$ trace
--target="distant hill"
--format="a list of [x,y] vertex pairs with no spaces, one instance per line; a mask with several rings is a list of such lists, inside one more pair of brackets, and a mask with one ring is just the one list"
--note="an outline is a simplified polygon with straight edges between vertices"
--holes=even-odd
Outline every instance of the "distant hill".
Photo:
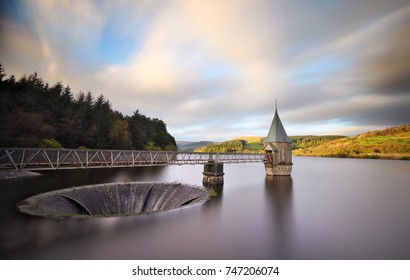
[[243,153],[247,152],[244,148],[246,141],[242,140],[228,140],[230,141],[226,141],[219,143],[217,143],[201,147],[198,148],[194,150],[194,152],[213,153],[220,153],[239,152]]
[[[241,137],[236,137],[230,140],[198,148],[194,151],[199,152],[215,152],[224,153],[229,152],[252,153],[262,153],[264,144],[262,143],[265,137],[261,136],[239,136]],[[305,148],[320,144],[331,140],[338,139],[345,137],[346,136],[289,136],[292,141],[292,149]]]
[[410,125],[405,125],[364,133],[356,136],[336,140],[308,147],[301,147],[293,151],[293,155],[312,156],[335,157],[364,158],[406,159],[410,160]]
[[[352,137],[341,136],[337,135],[315,136],[311,135],[305,136],[291,136],[293,155],[306,156],[340,157],[361,158],[409,159],[410,159],[410,124],[386,129],[369,132]],[[262,153],[264,136],[241,136],[219,143],[215,143],[194,149],[197,152],[205,152],[224,153],[228,152],[245,153]]]
[[176,141],[176,143],[178,151],[185,152],[192,152],[196,149],[200,147],[201,147],[213,144],[215,142],[209,141],[200,141],[196,142],[186,141]]

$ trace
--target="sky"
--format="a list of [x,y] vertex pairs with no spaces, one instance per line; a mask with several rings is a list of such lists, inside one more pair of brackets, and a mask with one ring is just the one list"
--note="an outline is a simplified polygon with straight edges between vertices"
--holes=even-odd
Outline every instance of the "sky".
[[96,97],[101,94],[112,103],[112,108],[126,115],[131,115],[137,110],[144,115],[163,120],[177,141],[223,141],[239,136],[266,136],[274,114],[276,99],[280,117],[288,135],[354,135],[368,131],[410,123],[410,2],[406,0],[270,0],[184,0],[97,1],[85,0],[17,0],[13,1],[1,1],[0,34],[0,62],[8,74],[18,77],[36,73],[50,84],[60,82],[71,87],[74,94],[90,91]]

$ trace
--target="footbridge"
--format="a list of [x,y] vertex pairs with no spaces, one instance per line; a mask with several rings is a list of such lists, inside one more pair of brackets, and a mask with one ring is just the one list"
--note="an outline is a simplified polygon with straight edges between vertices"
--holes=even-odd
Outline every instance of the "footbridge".
[[194,153],[167,151],[148,151],[126,150],[62,149],[40,148],[0,148],[0,167],[7,168],[12,168],[18,170],[49,170],[68,169],[91,168],[111,168],[126,167],[149,166],[182,165],[189,164],[228,163],[264,162],[264,154],[222,153]]

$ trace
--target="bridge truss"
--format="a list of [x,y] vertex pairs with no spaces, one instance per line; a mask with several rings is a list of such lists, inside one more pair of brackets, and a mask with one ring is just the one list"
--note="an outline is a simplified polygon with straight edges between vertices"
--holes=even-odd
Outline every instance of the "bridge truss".
[[104,168],[125,167],[148,166],[180,165],[185,164],[204,164],[211,161],[227,163],[264,162],[264,154],[259,154],[219,153],[194,153],[163,151],[147,151],[125,150],[95,150],[73,149],[28,148],[0,148],[0,167],[5,168],[13,168],[17,170],[48,170],[67,169],[90,168]]

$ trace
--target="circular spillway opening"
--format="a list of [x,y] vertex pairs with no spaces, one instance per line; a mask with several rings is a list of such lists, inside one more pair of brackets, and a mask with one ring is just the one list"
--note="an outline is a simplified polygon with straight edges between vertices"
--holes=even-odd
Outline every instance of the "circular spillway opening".
[[130,182],[132,183],[116,183],[92,185],[76,187],[49,192],[30,197],[18,203],[16,208],[21,212],[27,214],[45,217],[56,218],[63,218],[76,217],[80,218],[95,217],[125,216],[147,214],[155,212],[164,211],[199,204],[205,202],[208,198],[208,193],[206,189],[202,187],[176,183]]

